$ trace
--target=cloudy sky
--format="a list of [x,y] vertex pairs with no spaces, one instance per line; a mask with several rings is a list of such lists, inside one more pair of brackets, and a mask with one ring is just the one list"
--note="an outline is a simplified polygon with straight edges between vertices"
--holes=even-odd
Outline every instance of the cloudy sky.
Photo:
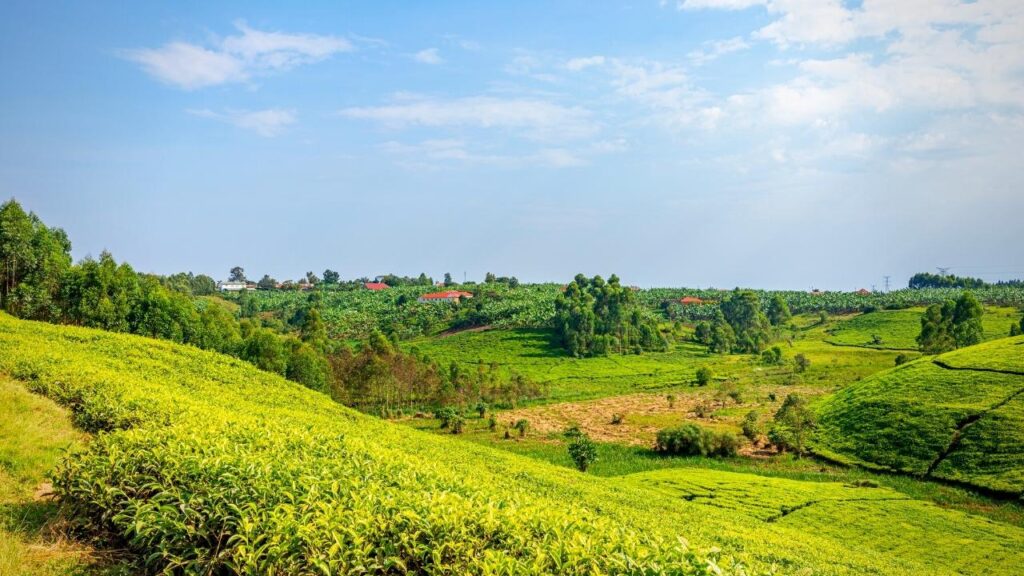
[[990,279],[1024,276],[1024,4],[1019,0],[864,0],[858,3],[822,0],[636,0],[632,2],[257,3],[247,2],[153,4],[4,2],[0,17],[0,198],[14,196],[48,222],[70,232],[78,258],[107,249],[146,272],[194,271],[224,277],[233,264],[283,279],[330,267],[348,277],[393,273],[481,278],[487,270],[529,281],[560,281],[574,274],[618,274],[631,284],[851,289],[905,283],[910,273],[942,267]]

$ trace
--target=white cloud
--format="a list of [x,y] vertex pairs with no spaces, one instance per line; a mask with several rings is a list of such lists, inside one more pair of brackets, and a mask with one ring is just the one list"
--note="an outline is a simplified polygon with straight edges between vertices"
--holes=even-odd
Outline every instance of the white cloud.
[[693,51],[688,54],[688,58],[696,65],[702,65],[712,61],[724,55],[748,49],[751,46],[741,37],[737,36],[729,39],[710,42],[705,43],[703,49]]
[[233,56],[186,43],[175,42],[158,49],[139,49],[128,52],[127,57],[140,64],[147,73],[164,82],[188,90],[226,83],[245,80],[248,75],[243,62]]
[[565,65],[566,68],[571,71],[578,71],[597,66],[602,66],[605,62],[605,57],[597,54],[596,56],[573,58],[567,61]]
[[713,9],[736,10],[741,10],[756,6],[765,4],[767,0],[683,0],[677,3],[677,8],[681,10]]
[[588,110],[578,107],[567,107],[545,101],[532,99],[507,99],[491,97],[467,97],[447,100],[429,100],[407,101],[390,105],[346,108],[340,111],[341,115],[350,118],[376,121],[385,125],[399,128],[409,126],[456,127],[466,127],[513,130],[531,138],[546,139],[573,139],[589,136],[597,130]]
[[442,63],[443,59],[440,56],[437,48],[429,48],[417,52],[413,57],[415,61],[426,64],[434,65]]
[[272,137],[278,135],[288,126],[294,123],[296,119],[296,114],[294,110],[284,109],[267,109],[254,111],[236,110],[230,110],[220,113],[205,109],[195,109],[186,111],[198,117],[207,118],[227,123],[243,129],[249,130],[265,137]]
[[851,12],[845,9],[840,0],[773,0],[767,5],[770,13],[780,15],[777,19],[755,33],[756,37],[770,40],[783,47],[793,44],[841,44],[856,38],[858,34]]
[[346,39],[342,37],[259,31],[248,26],[243,22],[236,22],[235,27],[241,34],[229,36],[208,47],[182,42],[171,42],[159,48],[126,50],[124,57],[141,65],[146,72],[160,81],[188,90],[229,83],[245,81],[257,74],[288,69],[298,65],[319,61],[337,53],[351,51],[355,47]]

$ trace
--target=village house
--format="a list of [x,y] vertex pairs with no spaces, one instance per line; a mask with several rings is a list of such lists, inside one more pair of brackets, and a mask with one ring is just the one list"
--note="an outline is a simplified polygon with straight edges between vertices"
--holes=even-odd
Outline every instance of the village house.
[[421,303],[432,302],[457,302],[462,298],[473,298],[473,294],[469,292],[453,290],[449,290],[447,291],[423,294],[416,300]]
[[364,284],[365,288],[372,291],[379,291],[388,289],[390,287],[386,283],[380,282],[368,282]]
[[218,285],[219,290],[226,292],[237,292],[245,290],[252,291],[256,290],[256,284],[252,283],[237,281],[227,281],[223,282],[219,282]]
[[678,301],[683,305],[697,305],[705,303],[701,298],[693,296],[685,296]]

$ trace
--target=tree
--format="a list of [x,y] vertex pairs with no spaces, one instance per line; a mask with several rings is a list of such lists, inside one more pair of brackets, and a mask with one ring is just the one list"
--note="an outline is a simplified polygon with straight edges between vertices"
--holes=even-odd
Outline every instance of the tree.
[[323,273],[323,283],[327,285],[335,285],[339,283],[340,279],[340,274],[333,270],[329,269],[325,269]]
[[231,282],[245,282],[247,281],[243,267],[238,266],[234,266],[230,271],[228,280]]
[[788,304],[781,294],[775,294],[770,301],[768,313],[768,319],[773,326],[779,326],[789,322],[792,317]]
[[952,334],[952,320],[955,309],[955,304],[952,300],[941,304],[932,304],[926,310],[921,319],[921,330],[916,340],[922,352],[929,354],[937,354],[955,349],[956,344]]
[[496,275],[490,272],[488,272],[485,274],[485,278],[484,282],[490,284],[496,282]]
[[315,273],[311,271],[307,271],[305,275],[305,282],[310,285],[314,286],[320,283],[320,279]]
[[734,350],[739,352],[756,353],[760,352],[770,340],[769,328],[770,324],[762,309],[759,298],[753,290],[741,290],[737,288],[721,305],[721,310],[725,319],[732,328],[736,339]]
[[323,351],[327,347],[328,338],[326,326],[322,319],[318,306],[310,306],[303,319],[300,329],[300,339],[317,350]]
[[1016,336],[1024,334],[1024,317],[1023,315],[1019,323],[1015,323],[1011,325],[1010,332],[1009,336]]
[[257,288],[260,290],[272,290],[277,288],[277,281],[268,275],[266,273],[257,283]]
[[508,282],[508,287],[513,289],[518,287],[520,283],[518,279],[514,276],[510,277],[510,278]]
[[721,310],[715,310],[715,316],[710,328],[709,349],[712,353],[726,354],[731,353],[736,346],[736,336],[732,327],[726,320]]
[[190,283],[191,291],[193,295],[198,296],[211,295],[216,293],[217,289],[216,282],[211,276],[200,274],[191,278]]
[[597,460],[597,453],[596,446],[587,435],[581,433],[575,436],[568,445],[568,451],[570,456],[578,468],[581,472],[586,472],[589,466]]
[[696,375],[696,382],[698,386],[704,386],[710,383],[713,377],[713,374],[710,368],[706,366],[702,366],[697,370]]
[[979,302],[971,293],[965,292],[955,301],[949,300],[942,304],[934,304],[928,307],[921,319],[921,331],[917,338],[920,349],[927,354],[938,354],[958,348],[980,343],[983,339],[982,317],[984,312]]
[[600,275],[589,279],[581,274],[575,277],[555,301],[555,330],[565,350],[576,357],[585,357],[605,355],[612,353],[638,353],[645,350],[663,350],[667,348],[667,341],[659,332],[656,320],[647,313],[635,302],[632,290],[622,286],[617,276],[613,274],[606,282]]
[[799,394],[791,393],[787,397],[782,405],[775,415],[774,419],[775,423],[770,434],[772,441],[782,449],[794,451],[798,456],[804,454],[807,439],[815,426],[815,415],[809,407],[805,398]]
[[452,279],[452,277],[450,273],[446,272],[444,275],[444,286],[449,287],[447,286],[452,286],[454,283]]
[[982,324],[982,318],[984,311],[981,305],[971,292],[964,292],[956,301],[953,318],[953,338],[958,348],[982,343],[984,336],[984,332]]

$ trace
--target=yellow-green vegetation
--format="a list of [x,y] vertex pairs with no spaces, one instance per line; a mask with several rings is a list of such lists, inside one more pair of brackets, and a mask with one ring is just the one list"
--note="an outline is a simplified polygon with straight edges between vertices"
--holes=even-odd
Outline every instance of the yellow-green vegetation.
[[[737,522],[777,524],[840,541],[855,541],[868,548],[918,562],[917,574],[934,574],[949,571],[963,573],[999,571],[1010,565],[1019,567],[1021,538],[1024,530],[941,508],[869,482],[848,483],[812,482],[690,468],[656,471],[624,476],[621,480],[625,485],[638,484],[660,492],[670,499],[681,499],[710,509],[727,511],[737,517]],[[964,548],[972,549],[972,559],[966,559],[963,555]]]
[[1024,336],[997,340],[930,358],[924,358],[882,373],[845,388],[823,401],[818,408],[819,426],[815,450],[831,457],[903,472],[955,481],[990,490],[1017,495],[1024,489]]
[[[934,575],[959,572],[932,561],[935,546],[889,552],[871,542],[742,517],[733,512],[669,497],[637,482],[588,477],[585,483],[578,472],[446,437],[421,433],[355,413],[314,392],[234,359],[165,341],[15,320],[0,314],[0,371],[22,379],[29,387],[70,407],[76,424],[102,433],[58,468],[54,485],[67,515],[84,528],[107,533],[117,545],[134,552],[147,569],[186,572],[296,573],[374,573],[393,572],[518,574],[523,573],[710,573],[712,560],[733,573],[742,561],[749,575],[768,572],[831,574],[920,574],[926,565]],[[1011,573],[1024,557],[1024,535],[1001,536],[1002,525],[987,532],[973,529],[958,541],[963,566],[975,566],[977,573]],[[687,551],[676,538],[684,535],[698,552]],[[923,530],[937,541],[941,536],[923,520]],[[702,554],[713,545],[722,553]]]
[[[711,368],[716,383],[732,381],[738,384],[797,384],[818,385],[830,390],[893,366],[897,351],[837,346],[825,343],[827,324],[800,331],[791,339],[781,342],[783,366],[766,366],[755,355],[709,354],[705,346],[686,341],[676,342],[668,352],[646,352],[640,355],[614,355],[580,359],[569,357],[554,341],[552,332],[545,330],[493,330],[478,332],[464,332],[440,338],[422,338],[405,343],[406,348],[426,355],[444,367],[454,362],[470,370],[480,362],[497,365],[546,386],[546,401],[581,400],[636,392],[666,390],[694,385],[698,368],[705,366]],[[811,361],[805,373],[794,374],[792,360],[799,353]]]
[[49,487],[44,474],[53,468],[64,451],[82,445],[83,435],[72,427],[68,413],[49,400],[30,393],[20,384],[0,375],[0,574],[8,576],[75,573],[87,565],[89,557],[84,547],[71,545],[59,537],[59,531],[53,528],[57,515],[57,506],[47,498]]
[[[828,330],[827,341],[835,344],[897,350],[918,350],[916,339],[921,330],[921,318],[925,308],[916,307],[902,310],[881,310],[857,315],[844,319]],[[982,318],[985,339],[995,339],[1007,337],[1012,323],[1019,322],[1020,313],[1016,308],[988,306]]]

